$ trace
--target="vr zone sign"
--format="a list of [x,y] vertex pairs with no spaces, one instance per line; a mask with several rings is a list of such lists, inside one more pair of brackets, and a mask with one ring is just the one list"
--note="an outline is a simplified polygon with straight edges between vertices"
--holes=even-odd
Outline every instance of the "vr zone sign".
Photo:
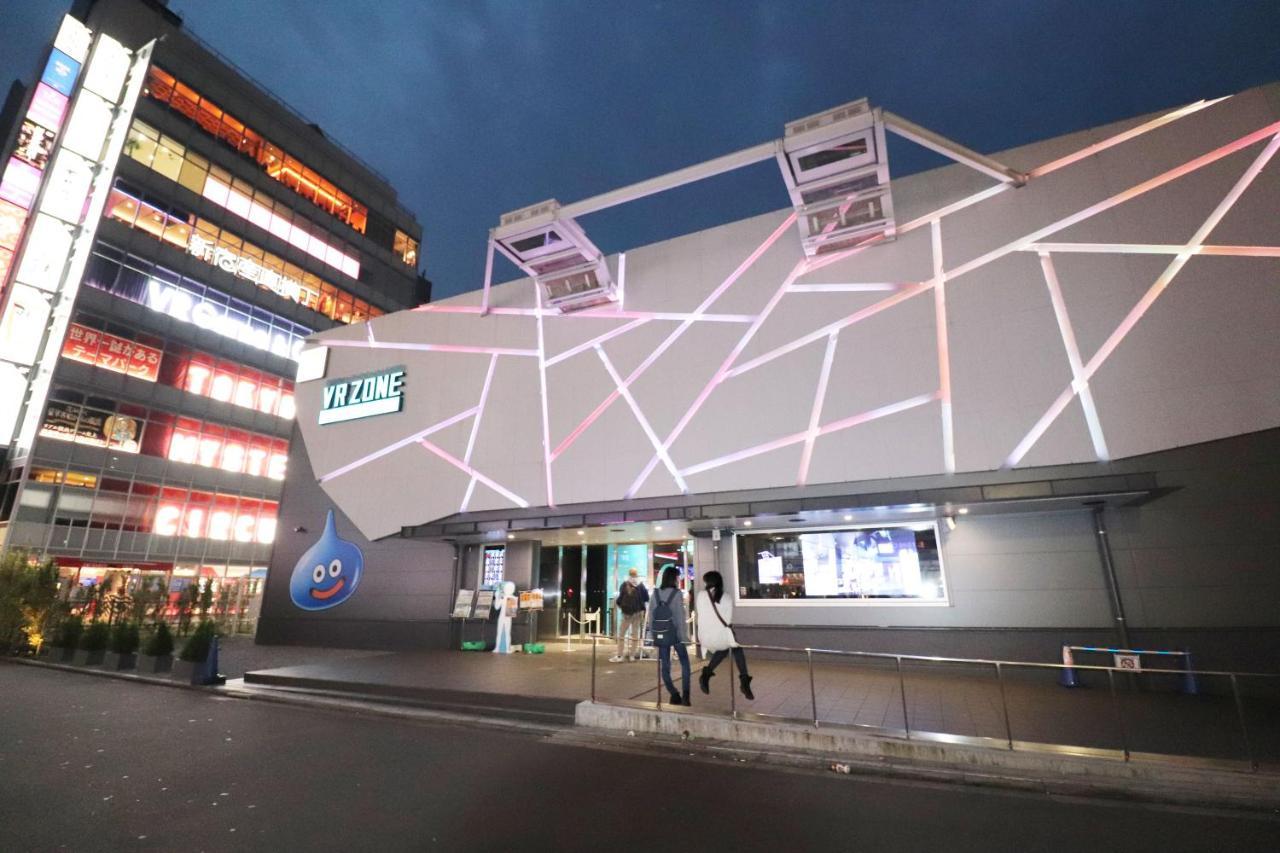
[[318,421],[321,425],[353,420],[381,414],[398,412],[402,410],[405,369],[401,366],[361,376],[339,380],[326,384],[323,393],[323,402]]

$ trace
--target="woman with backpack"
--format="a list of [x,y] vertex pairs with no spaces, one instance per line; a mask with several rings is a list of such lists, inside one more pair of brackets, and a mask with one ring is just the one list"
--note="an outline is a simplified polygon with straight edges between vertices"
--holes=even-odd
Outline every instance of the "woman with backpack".
[[[669,705],[690,705],[690,665],[686,644],[688,640],[683,594],[678,585],[680,569],[668,566],[663,572],[659,588],[651,598],[651,606],[648,614],[647,627],[652,636],[657,653],[661,677],[670,694]],[[680,662],[682,671],[682,691],[677,693],[670,674],[670,650],[674,647]]]
[[699,678],[699,685],[702,692],[708,695],[710,682],[716,668],[731,652],[739,673],[739,681],[742,694],[748,700],[755,699],[750,687],[752,679],[749,675],[744,651],[738,644],[732,630],[733,605],[730,599],[723,597],[724,582],[720,572],[710,571],[703,575],[703,588],[697,595],[695,606],[700,644],[706,650],[712,652],[711,658],[701,671]]

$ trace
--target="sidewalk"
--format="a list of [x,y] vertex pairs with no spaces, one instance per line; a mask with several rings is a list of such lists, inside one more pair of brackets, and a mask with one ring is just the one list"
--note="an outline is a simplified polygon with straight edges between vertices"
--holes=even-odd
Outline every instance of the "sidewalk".
[[[1247,753],[1235,703],[1219,684],[1201,683],[1202,695],[1181,695],[1156,677],[1118,680],[1114,702],[1104,680],[1096,686],[1064,689],[1047,672],[1006,674],[1003,686],[1008,712],[1007,727],[1001,701],[1001,688],[991,667],[954,668],[906,663],[901,679],[893,665],[814,663],[813,692],[804,658],[798,661],[750,660],[755,702],[735,697],[736,710],[758,720],[785,719],[812,724],[815,699],[819,724],[860,727],[886,735],[933,733],[955,737],[984,739],[985,745],[1008,749],[1008,742],[1064,745],[1082,750],[1094,749],[1244,762]],[[494,655],[490,653],[444,651],[374,654],[247,672],[245,684],[300,688],[433,703],[493,705],[571,716],[570,704],[592,696],[591,646],[578,643],[570,653],[562,643],[548,643],[546,655]],[[654,702],[657,697],[657,665],[653,661],[608,663],[614,644],[601,642],[595,664],[595,699],[599,702]],[[1267,770],[1280,770],[1280,704],[1276,696],[1246,695],[1243,703],[1252,755]],[[726,660],[712,681],[710,696],[699,693],[696,679],[702,661],[694,660],[691,685],[694,712],[730,713],[730,668]]]

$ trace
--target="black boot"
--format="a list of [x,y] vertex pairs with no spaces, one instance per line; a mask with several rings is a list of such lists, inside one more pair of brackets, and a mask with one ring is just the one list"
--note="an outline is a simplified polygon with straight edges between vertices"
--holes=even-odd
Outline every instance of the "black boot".
[[740,686],[742,694],[747,700],[754,700],[754,696],[750,687],[752,677],[748,675],[740,675]]
[[670,705],[677,706],[685,704],[682,700],[679,694],[671,692],[668,704]]
[[708,668],[704,667],[701,671],[699,677],[699,686],[702,693],[709,694],[709,687],[710,679],[714,676],[714,672]]
[[685,706],[691,706],[691,702],[689,693],[685,692],[682,697],[682,704]]

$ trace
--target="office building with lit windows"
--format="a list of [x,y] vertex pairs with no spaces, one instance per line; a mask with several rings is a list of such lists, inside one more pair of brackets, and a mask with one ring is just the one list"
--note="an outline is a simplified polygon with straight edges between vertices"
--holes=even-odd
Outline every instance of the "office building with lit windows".
[[105,584],[120,594],[162,577],[174,599],[195,577],[211,581],[222,616],[251,626],[271,553],[294,421],[294,374],[304,337],[428,301],[430,285],[419,273],[421,228],[382,177],[186,30],[162,0],[79,0],[62,23],[35,82],[10,96],[0,192],[0,442],[8,451],[0,496],[0,534],[5,548],[26,547],[55,557],[68,584]]

